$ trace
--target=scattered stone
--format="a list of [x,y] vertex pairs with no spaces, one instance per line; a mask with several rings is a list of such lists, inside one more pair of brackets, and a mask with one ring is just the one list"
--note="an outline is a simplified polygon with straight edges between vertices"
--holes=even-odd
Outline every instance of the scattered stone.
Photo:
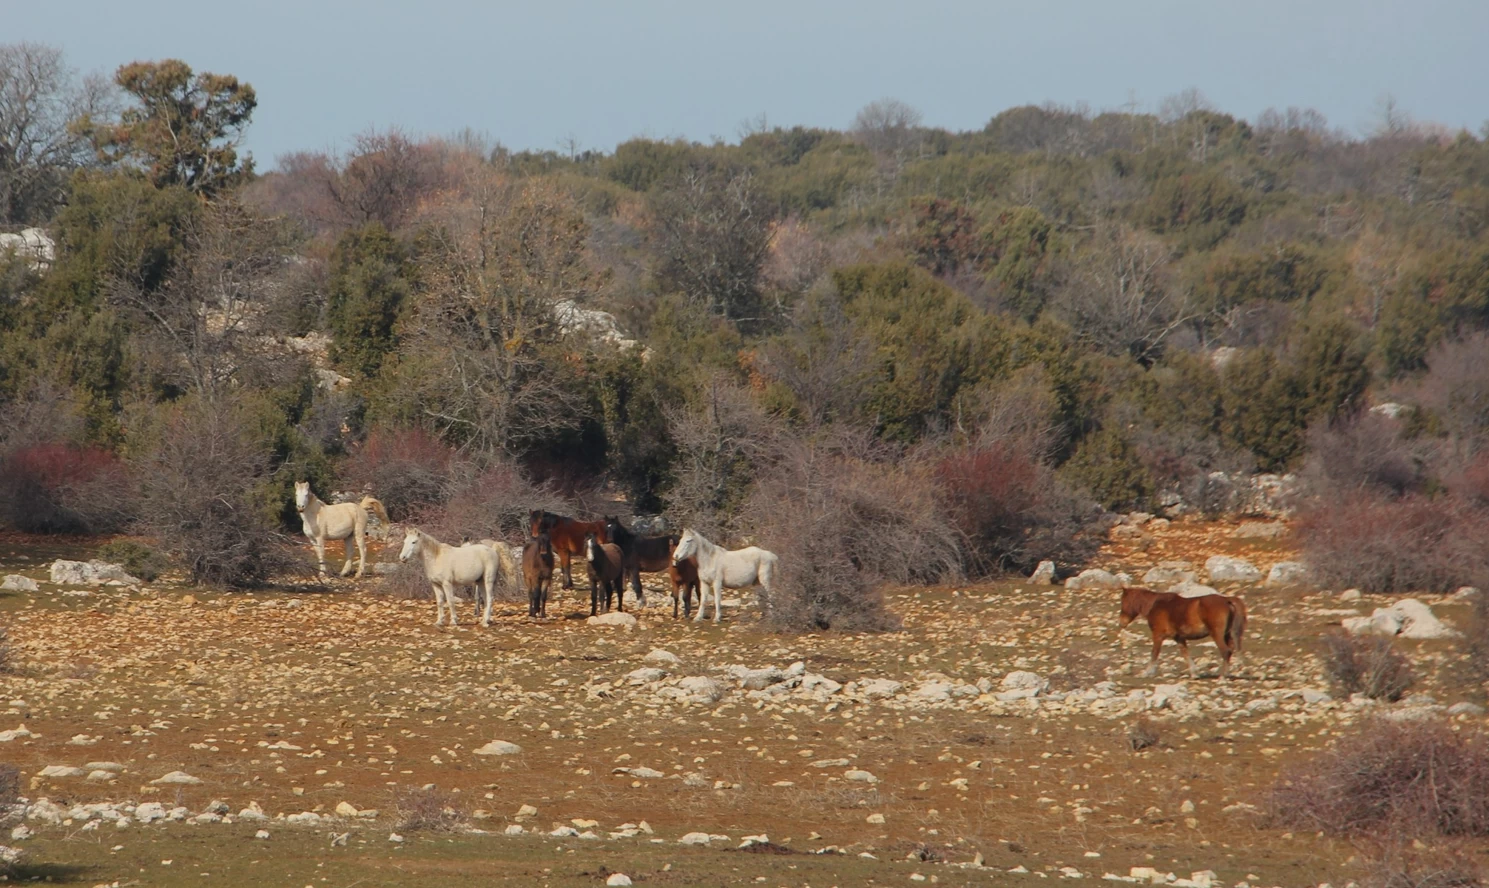
[[32,837],[35,833],[27,826],[22,824],[15,827],[11,833],[11,839],[15,841],[24,841]]
[[151,802],[138,805],[134,813],[134,818],[143,824],[149,824],[158,820],[167,819],[168,813],[163,804]]
[[702,832],[691,832],[686,834],[678,840],[678,844],[691,845],[708,845],[710,841],[710,837],[708,833]]
[[645,663],[664,666],[673,666],[680,663],[679,658],[668,651],[660,649],[655,649],[645,655],[642,659]]
[[1352,588],[1342,591],[1339,596],[1341,601],[1346,602],[1359,601],[1362,597],[1361,590]]
[[874,784],[879,783],[879,778],[870,772],[865,770],[854,769],[846,771],[843,778],[850,781]]
[[9,591],[35,593],[39,591],[39,586],[36,581],[22,575],[7,575],[0,582],[0,591]]
[[388,841],[396,844],[404,842],[404,837],[394,832],[389,834]]
[[1301,694],[1306,705],[1314,705],[1331,702],[1333,698],[1328,693],[1315,689],[1303,689]]
[[1041,561],[1029,578],[1029,582],[1038,585],[1050,585],[1055,584],[1057,575],[1055,564],[1051,561]]
[[859,694],[870,699],[878,699],[890,697],[900,692],[903,687],[903,683],[898,681],[886,679],[861,679],[856,684],[856,689]]
[[1164,591],[1175,585],[1185,582],[1193,582],[1197,580],[1197,574],[1190,563],[1185,561],[1165,561],[1148,570],[1142,577],[1142,582],[1146,586],[1160,591]]
[[35,737],[39,735],[33,733],[28,730],[25,724],[21,724],[18,728],[2,731],[0,731],[0,742],[10,742],[17,739]]
[[636,686],[654,683],[665,679],[667,674],[664,670],[653,667],[643,667],[632,671],[625,676],[627,683],[631,685]]
[[866,819],[867,823],[875,825],[883,825],[886,821],[885,815],[881,813],[871,813]]
[[336,815],[340,817],[353,818],[357,817],[361,814],[356,807],[345,801],[339,802],[334,810]]
[[477,755],[487,756],[498,755],[514,755],[522,752],[522,748],[517,744],[501,740],[494,740],[472,751]]
[[504,834],[510,836],[519,836],[524,834],[525,830],[521,825],[515,824],[510,824],[504,829]]
[[1206,559],[1205,566],[1209,579],[1213,583],[1231,582],[1244,583],[1255,583],[1263,579],[1260,570],[1246,560],[1229,556],[1216,555]]
[[1404,638],[1419,639],[1431,639],[1456,637],[1459,633],[1443,624],[1432,612],[1429,606],[1415,599],[1402,599],[1389,607],[1376,609],[1369,617],[1351,617],[1341,621],[1345,630],[1355,635],[1368,634],[1390,637],[1399,635]]
[[708,704],[715,703],[725,695],[725,687],[712,678],[704,676],[688,676],[678,681],[676,687],[682,691],[690,701]]
[[1450,596],[1450,600],[1457,601],[1463,601],[1472,599],[1478,596],[1481,592],[1478,588],[1471,586],[1463,586],[1458,589]]
[[1468,701],[1464,701],[1452,705],[1447,710],[1450,715],[1468,715],[1477,716],[1485,714],[1485,708],[1477,704]]
[[266,840],[270,839],[271,835],[269,831],[265,829],[259,829],[255,834],[255,838],[261,840]]
[[44,767],[36,776],[43,778],[67,779],[87,776],[87,771],[81,768],[69,766],[54,765]]
[[1194,598],[1219,594],[1218,590],[1211,586],[1192,581],[1182,581],[1168,590],[1185,598]]
[[201,779],[193,776],[181,771],[174,771],[149,782],[153,785],[199,785],[203,783]]
[[633,885],[631,878],[624,874],[620,873],[613,873],[607,879],[606,886],[629,886]]

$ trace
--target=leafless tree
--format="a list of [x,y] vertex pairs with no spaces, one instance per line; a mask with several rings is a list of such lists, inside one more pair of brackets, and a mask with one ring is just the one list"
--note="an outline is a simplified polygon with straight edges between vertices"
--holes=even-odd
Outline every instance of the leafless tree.
[[153,352],[156,371],[166,380],[212,401],[247,372],[277,373],[285,370],[284,352],[274,344],[276,314],[273,304],[279,294],[277,278],[285,268],[286,248],[283,232],[278,225],[255,217],[240,204],[225,199],[207,205],[187,223],[185,256],[162,286],[152,287],[128,272],[116,273],[108,283],[109,299],[139,317],[148,336],[163,346]]
[[580,423],[586,409],[574,386],[567,384],[568,366],[557,347],[564,334],[554,314],[560,300],[583,301],[595,284],[584,254],[588,225],[568,197],[546,183],[517,183],[487,168],[474,168],[455,199],[439,208],[439,235],[422,261],[424,291],[404,340],[397,391],[391,395],[410,420],[434,424],[475,452],[520,455],[527,446]]
[[918,110],[904,102],[893,98],[883,98],[865,106],[856,114],[851,130],[852,134],[878,158],[881,173],[887,180],[894,180],[907,162],[920,154],[924,139],[921,129],[922,115]]
[[1172,249],[1158,237],[1123,226],[1105,225],[1099,227],[1091,243],[1074,259],[1066,281],[1056,294],[1051,306],[1070,323],[1079,337],[1112,354],[1126,353],[1145,364],[1157,359],[1167,338],[1193,316],[1171,273]]
[[695,404],[667,411],[668,432],[675,449],[671,482],[666,497],[669,514],[683,525],[695,527],[706,535],[726,538],[736,529],[735,520],[750,486],[774,454],[780,428],[757,404],[749,391],[716,376]]
[[798,306],[791,328],[762,348],[762,368],[767,375],[784,384],[795,396],[802,420],[811,428],[838,420],[853,418],[867,401],[875,369],[873,345],[855,329],[834,292],[815,292]]
[[713,311],[745,324],[763,321],[761,298],[762,269],[768,252],[773,220],[771,207],[749,172],[705,167],[693,167],[663,187],[652,200],[652,237],[661,260],[658,272],[664,285]]
[[83,134],[69,129],[69,123],[85,115],[103,115],[109,108],[114,95],[105,79],[95,77],[81,78],[66,65],[62,50],[34,43],[0,44],[0,224],[15,225],[45,220],[60,201],[69,172],[92,159],[91,147]]

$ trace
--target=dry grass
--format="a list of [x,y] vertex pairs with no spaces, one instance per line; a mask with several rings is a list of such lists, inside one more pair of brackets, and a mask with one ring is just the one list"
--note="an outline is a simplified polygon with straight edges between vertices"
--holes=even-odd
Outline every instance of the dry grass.
[[1159,727],[1153,720],[1146,718],[1140,718],[1129,727],[1126,734],[1126,744],[1129,749],[1135,752],[1157,746],[1161,743],[1161,733]]
[[392,807],[395,819],[395,830],[402,832],[457,832],[469,825],[469,815],[459,795],[430,786],[421,788],[406,787],[395,790],[392,795]]

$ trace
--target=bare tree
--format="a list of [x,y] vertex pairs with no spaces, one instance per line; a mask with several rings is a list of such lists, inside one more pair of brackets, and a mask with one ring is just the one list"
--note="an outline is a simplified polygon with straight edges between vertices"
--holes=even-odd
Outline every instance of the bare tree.
[[724,536],[734,530],[735,520],[752,483],[773,455],[779,432],[778,425],[765,414],[748,391],[720,377],[714,377],[698,402],[686,408],[667,410],[668,432],[674,446],[672,481],[666,495],[669,514],[684,525],[694,527],[707,535]]
[[213,401],[247,370],[256,370],[274,374],[285,369],[284,353],[272,344],[278,317],[272,306],[279,292],[276,279],[284,267],[287,249],[279,226],[253,216],[240,204],[224,199],[207,205],[186,224],[186,254],[162,285],[154,288],[128,272],[116,274],[107,285],[110,299],[141,319],[148,336],[163,346],[153,351],[157,372],[167,380]]
[[853,418],[868,401],[876,368],[872,343],[855,329],[853,322],[844,312],[837,293],[814,293],[797,307],[791,328],[762,348],[763,368],[766,374],[787,386],[795,396],[802,420],[811,428],[838,420]]
[[851,130],[852,134],[878,158],[881,173],[886,179],[893,180],[907,162],[919,154],[924,140],[921,131],[922,115],[918,110],[898,99],[884,98],[864,106],[856,115]]
[[69,128],[69,123],[85,115],[106,113],[113,95],[105,79],[92,77],[81,79],[66,65],[61,49],[24,42],[0,45],[0,224],[15,225],[46,220],[61,200],[69,172],[92,159],[91,145],[83,134]]
[[652,236],[661,261],[658,271],[664,285],[735,321],[749,323],[763,320],[761,298],[762,270],[768,253],[773,220],[772,209],[749,172],[704,168],[691,168],[659,190],[652,202]]
[[1089,246],[1074,259],[1065,283],[1057,292],[1051,306],[1073,327],[1077,335],[1092,345],[1113,354],[1126,353],[1146,364],[1157,359],[1168,336],[1193,317],[1170,272],[1172,248],[1155,235],[1121,226],[1102,225]]
[[439,235],[421,263],[424,291],[404,340],[401,366],[393,396],[409,419],[434,424],[476,452],[520,455],[528,446],[578,424],[586,411],[580,394],[567,381],[568,366],[557,349],[564,332],[554,316],[558,301],[582,301],[594,285],[584,252],[588,229],[581,214],[568,197],[546,183],[516,183],[487,168],[476,168],[461,188],[461,197],[441,207]]

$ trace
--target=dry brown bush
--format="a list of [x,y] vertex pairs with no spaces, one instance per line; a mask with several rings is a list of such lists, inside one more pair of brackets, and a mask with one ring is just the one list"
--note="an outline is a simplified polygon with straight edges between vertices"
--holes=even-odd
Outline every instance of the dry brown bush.
[[1321,638],[1324,673],[1338,695],[1345,697],[1358,693],[1370,698],[1398,701],[1415,682],[1414,671],[1406,657],[1394,649],[1390,639],[1378,637],[1357,637],[1342,633],[1331,633]]
[[413,428],[379,428],[372,431],[364,443],[351,449],[340,467],[340,474],[351,489],[369,493],[382,501],[395,520],[402,521],[412,514],[419,514],[443,503],[448,494],[449,480],[452,474],[470,472],[470,468],[454,449],[423,429]]
[[106,533],[120,530],[127,524],[136,505],[126,469],[113,454],[101,448],[79,446],[57,441],[50,441],[17,448],[0,455],[0,522],[29,533]]
[[432,787],[428,788],[403,787],[393,791],[392,806],[395,818],[395,829],[401,832],[429,831],[434,832],[454,832],[462,829],[469,823],[469,816],[463,803],[458,795]]
[[1315,496],[1300,512],[1294,530],[1308,564],[1322,586],[1356,587],[1368,592],[1385,593],[1412,591],[1450,592],[1462,585],[1481,582],[1489,565],[1489,514],[1452,495],[1409,494],[1398,498],[1373,489],[1333,490]]
[[206,400],[192,399],[160,409],[142,435],[149,444],[131,461],[140,494],[139,523],[162,550],[185,566],[193,582],[229,586],[259,585],[291,565],[288,549],[273,523],[273,507],[262,501],[271,470],[268,446],[254,435],[252,421],[245,408]]
[[1300,762],[1285,770],[1270,794],[1267,812],[1278,826],[1319,831],[1338,836],[1396,836],[1408,838],[1489,836],[1489,741],[1481,731],[1458,731],[1442,721],[1396,721],[1376,720],[1364,723],[1309,761]]
[[1130,726],[1126,735],[1126,742],[1129,749],[1133,751],[1138,751],[1159,745],[1161,741],[1161,733],[1157,724],[1150,719],[1141,718]]

